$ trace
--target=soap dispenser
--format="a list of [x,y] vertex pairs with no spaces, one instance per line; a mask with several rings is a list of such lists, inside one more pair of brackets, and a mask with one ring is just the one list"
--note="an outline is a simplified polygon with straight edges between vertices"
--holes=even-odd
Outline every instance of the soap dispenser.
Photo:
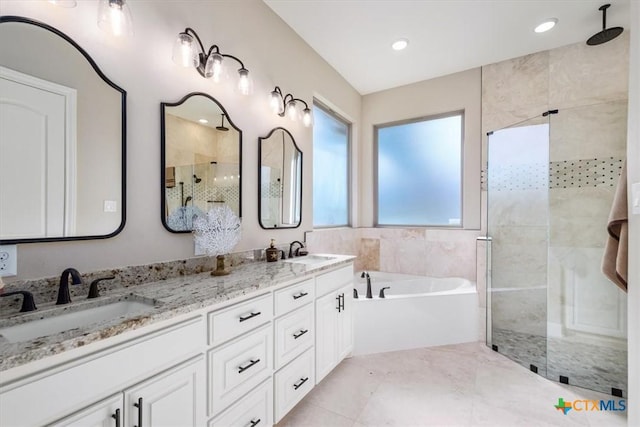
[[272,239],[271,240],[270,247],[265,250],[267,263],[268,262],[276,262],[278,259],[279,251],[274,245],[276,240]]

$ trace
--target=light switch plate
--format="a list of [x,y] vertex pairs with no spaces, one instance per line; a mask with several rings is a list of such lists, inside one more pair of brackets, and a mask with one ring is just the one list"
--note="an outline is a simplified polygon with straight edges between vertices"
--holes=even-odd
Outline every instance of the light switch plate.
[[640,182],[632,184],[632,214],[636,215],[640,215]]
[[117,212],[117,201],[109,200],[105,200],[104,203],[104,212],[110,212],[108,213]]
[[13,276],[17,275],[17,245],[2,245],[0,248],[0,276],[3,277],[9,276]]

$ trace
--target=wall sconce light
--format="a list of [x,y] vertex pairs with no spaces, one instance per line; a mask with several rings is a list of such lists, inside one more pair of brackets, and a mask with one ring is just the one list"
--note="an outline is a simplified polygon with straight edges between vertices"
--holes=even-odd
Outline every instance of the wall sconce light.
[[125,0],[99,0],[98,19],[98,26],[104,31],[117,37],[124,35],[132,36],[133,32],[133,26],[131,14],[128,6]]
[[289,93],[283,96],[281,89],[276,85],[270,96],[270,105],[274,113],[278,114],[281,117],[288,116],[291,120],[296,121],[300,114],[298,111],[298,102],[302,103],[304,107],[302,111],[302,118],[304,126],[307,127],[311,126],[313,121],[312,113],[306,102],[303,100],[295,97]]
[[224,58],[231,58],[239,63],[237,88],[241,94],[246,95],[250,94],[253,89],[253,83],[248,71],[241,60],[234,56],[221,53],[218,46],[214,44],[206,52],[199,37],[192,28],[187,28],[179,34],[174,45],[172,58],[175,63],[183,67],[193,67],[205,78],[211,78],[217,83],[223,78],[223,62]]

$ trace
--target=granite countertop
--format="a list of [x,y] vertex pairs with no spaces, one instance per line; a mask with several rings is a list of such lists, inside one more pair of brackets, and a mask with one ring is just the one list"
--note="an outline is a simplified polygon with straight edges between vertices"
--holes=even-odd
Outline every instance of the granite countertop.
[[117,301],[128,300],[144,302],[154,307],[142,314],[124,315],[114,319],[86,325],[82,327],[21,342],[10,342],[0,334],[0,372],[114,336],[207,307],[223,303],[232,299],[260,291],[264,291],[281,283],[297,279],[351,262],[356,257],[345,255],[329,255],[333,259],[313,264],[303,264],[281,261],[268,263],[263,261],[255,261],[242,264],[233,268],[231,274],[224,276],[213,276],[208,272],[181,276],[126,286],[115,284],[101,286],[101,297],[96,299],[74,298],[72,303],[64,306],[56,306],[54,302],[38,303],[38,311],[26,313],[0,313],[0,329],[34,320],[46,318],[69,312],[86,309],[90,311],[95,306],[104,306]]

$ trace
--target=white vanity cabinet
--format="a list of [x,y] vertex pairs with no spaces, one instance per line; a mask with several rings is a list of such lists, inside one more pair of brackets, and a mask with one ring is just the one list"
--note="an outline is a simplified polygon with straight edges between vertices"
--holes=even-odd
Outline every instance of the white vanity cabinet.
[[58,427],[120,427],[133,427],[168,426],[195,427],[202,424],[203,416],[198,404],[198,398],[202,396],[204,391],[203,382],[204,377],[203,356],[199,356],[194,359],[153,377],[110,398],[77,412],[66,418],[52,425]]
[[96,404],[77,412],[61,421],[53,424],[52,427],[107,427],[122,426],[124,413],[123,406],[123,399],[122,392]]
[[315,380],[317,385],[341,361],[352,351],[353,345],[352,302],[353,284],[353,269],[351,265],[328,273],[320,275],[316,278],[316,293],[319,297],[316,301],[316,365]]
[[[72,425],[89,424],[116,426],[116,419],[103,416],[115,413],[118,407],[111,408],[108,403],[103,403],[105,398],[119,394],[122,404],[120,427],[133,426],[124,417],[136,407],[126,405],[127,393],[147,385],[151,387],[167,375],[171,375],[171,384],[191,382],[188,388],[178,390],[164,382],[160,394],[165,393],[165,398],[160,398],[152,393],[135,397],[154,404],[154,408],[172,408],[183,403],[185,392],[192,392],[191,398],[198,403],[190,408],[198,408],[192,425],[202,425],[204,421],[203,403],[204,399],[204,357],[202,353],[205,333],[202,315],[144,334],[134,332],[135,337],[106,348],[63,363],[56,362],[54,356],[50,366],[21,379],[0,386],[0,426],[41,426],[55,422],[59,425]],[[180,367],[186,362],[189,367],[186,371]]]
[[275,422],[277,422],[310,391],[315,383],[314,378],[314,370],[315,319],[314,312],[315,281],[313,278],[281,289],[275,292],[275,310],[277,318],[274,323],[274,338],[276,371],[274,375],[274,408]]

